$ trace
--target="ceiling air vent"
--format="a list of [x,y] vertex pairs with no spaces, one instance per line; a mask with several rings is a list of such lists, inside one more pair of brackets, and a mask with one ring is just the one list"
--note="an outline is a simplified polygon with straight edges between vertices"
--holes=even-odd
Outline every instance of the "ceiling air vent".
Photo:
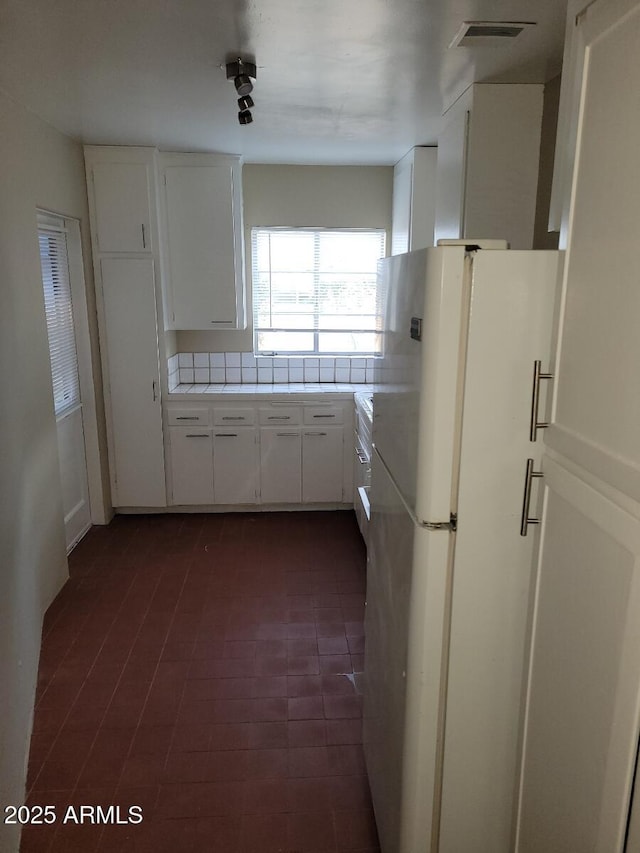
[[505,45],[517,37],[526,29],[535,26],[535,22],[502,22],[468,21],[463,23],[459,30],[456,34],[449,47],[495,47]]

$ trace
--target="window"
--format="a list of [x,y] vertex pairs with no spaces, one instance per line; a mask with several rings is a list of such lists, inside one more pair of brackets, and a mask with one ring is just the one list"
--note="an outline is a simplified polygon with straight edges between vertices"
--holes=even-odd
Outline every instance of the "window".
[[269,228],[253,228],[252,233],[253,304],[255,353],[261,355],[376,355],[381,353],[382,335],[381,308],[377,285],[377,260],[385,255],[385,234],[383,230],[348,230]]
[[79,381],[72,309],[66,234],[64,219],[48,214],[38,213],[38,232],[45,307],[52,376],[55,410],[56,415],[60,415],[77,405],[80,401]]

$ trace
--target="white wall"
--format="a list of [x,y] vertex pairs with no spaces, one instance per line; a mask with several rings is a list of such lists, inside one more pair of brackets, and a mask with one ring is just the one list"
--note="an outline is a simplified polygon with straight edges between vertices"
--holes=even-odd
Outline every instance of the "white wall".
[[[67,571],[56,432],[36,226],[36,206],[81,219],[90,314],[95,316],[89,250],[82,148],[0,93],[0,319],[0,792],[0,804],[20,804],[23,797],[40,644],[43,613],[67,578]],[[18,849],[17,832],[0,821],[0,850],[9,853]],[[97,347],[94,321],[92,346]]]
[[390,253],[393,179],[393,166],[299,166],[254,164],[243,166],[243,201],[249,328],[243,331],[191,332],[178,332],[176,338],[177,351],[192,352],[251,351],[253,347],[251,324],[251,292],[250,239],[251,228],[255,226],[342,227],[383,228],[387,230],[387,246]]

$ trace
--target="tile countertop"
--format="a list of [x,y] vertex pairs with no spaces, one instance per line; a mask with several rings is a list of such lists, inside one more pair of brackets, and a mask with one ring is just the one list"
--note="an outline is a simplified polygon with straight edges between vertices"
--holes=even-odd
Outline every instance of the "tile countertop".
[[227,398],[232,397],[237,399],[241,397],[265,399],[276,396],[338,396],[342,398],[351,396],[355,393],[371,391],[372,386],[361,383],[354,384],[346,383],[303,383],[269,384],[259,384],[180,384],[170,391],[166,397],[167,402],[179,401],[196,397],[208,400],[215,396]]

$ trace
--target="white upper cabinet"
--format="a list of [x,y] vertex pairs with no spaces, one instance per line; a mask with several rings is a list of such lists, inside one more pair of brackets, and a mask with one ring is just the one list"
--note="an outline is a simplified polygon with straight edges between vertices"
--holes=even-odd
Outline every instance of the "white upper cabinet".
[[95,201],[95,238],[98,250],[102,253],[148,253],[152,251],[150,188],[152,177],[149,173],[149,167],[146,163],[114,162],[101,162],[92,164],[90,175]]
[[418,249],[434,246],[434,223],[435,215],[437,147],[417,147],[409,151],[394,167],[392,219],[392,236],[391,255],[399,254]]
[[443,130],[438,139],[438,152],[435,227],[435,240],[464,238],[506,239],[512,249],[531,249],[533,244],[544,86],[531,84],[473,84],[444,114]]
[[213,155],[162,154],[160,158],[164,196],[163,225],[166,278],[167,324],[173,329],[195,330],[244,328],[246,324],[244,300],[244,282],[241,201],[241,174],[239,158]]

